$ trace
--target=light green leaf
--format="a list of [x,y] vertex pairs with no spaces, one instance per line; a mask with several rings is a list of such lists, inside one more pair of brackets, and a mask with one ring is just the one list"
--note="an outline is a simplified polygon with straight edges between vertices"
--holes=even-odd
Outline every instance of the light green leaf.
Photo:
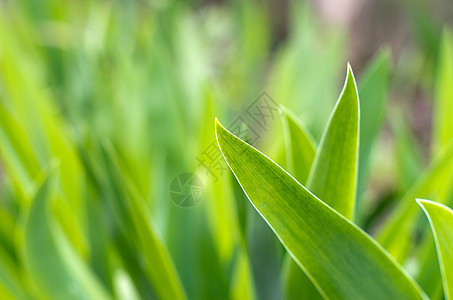
[[352,70],[349,64],[344,87],[337,103],[330,117],[320,142],[307,183],[308,189],[338,212],[348,219],[352,220],[354,215],[357,174],[358,144],[359,118],[359,106],[357,89]]
[[49,202],[51,198],[56,196],[52,185],[54,178],[54,174],[46,179],[37,192],[32,204],[25,224],[24,239],[24,261],[30,277],[33,278],[34,284],[39,291],[40,295],[45,299],[110,299],[107,293],[83,262],[76,254],[64,236],[62,231],[51,212]]
[[448,207],[442,204],[433,201],[417,199],[417,202],[421,207],[425,213],[429,221],[435,240],[439,263],[442,276],[444,292],[446,300],[453,299],[453,211]]
[[293,258],[311,279],[325,297],[340,299],[423,299],[427,297],[417,285],[387,253],[375,241],[359,228],[313,195],[290,175],[263,154],[230,133],[217,122],[216,129],[218,144],[227,163],[251,202],[275,233]]
[[286,161],[288,171],[301,183],[305,183],[308,177],[315,155],[317,146],[315,141],[308,130],[302,122],[298,119],[296,115],[287,108],[285,108],[285,115],[283,119],[283,124],[285,141]]
[[9,175],[14,183],[17,187],[16,189],[18,193],[25,193],[33,184],[33,178],[39,172],[39,165],[32,147],[29,142],[29,138],[23,129],[23,125],[12,116],[10,112],[5,109],[1,103],[0,105],[0,155],[4,169]]
[[105,161],[106,171],[110,178],[111,184],[116,186],[118,199],[115,200],[124,204],[114,204],[118,210],[118,214],[125,220],[129,220],[125,226],[128,233],[135,239],[134,249],[143,254],[143,259],[142,263],[155,290],[160,299],[182,300],[187,298],[183,287],[172,259],[168,250],[158,234],[152,219],[144,202],[137,192],[132,180],[128,173],[124,171],[120,160],[112,144],[108,143],[104,143],[102,150]]
[[233,274],[232,281],[231,285],[230,298],[236,300],[249,300],[256,299],[255,292],[253,288],[253,281],[251,271],[250,263],[247,252],[243,249],[241,249],[238,255],[238,257]]
[[[354,212],[357,166],[359,120],[359,105],[357,89],[351,69],[348,64],[348,71],[343,90],[325,128],[321,141],[316,154],[316,159],[311,168],[309,180],[306,187],[313,193],[344,216],[351,220]],[[303,294],[312,299],[321,297],[311,285],[308,278],[304,275],[296,263],[292,263],[284,270],[286,277],[291,282],[286,282],[286,297],[292,299],[297,295]],[[311,161],[305,160],[305,164],[311,165]],[[305,138],[294,136],[294,140]],[[336,195],[346,195],[340,198]],[[299,149],[302,153],[304,149]],[[303,154],[298,154],[303,157]]]
[[10,256],[5,252],[0,245],[0,299],[27,299],[28,296],[24,289],[17,267],[14,263]]
[[436,250],[435,242],[431,230],[425,230],[422,240],[417,246],[415,252],[411,252],[411,261],[417,261],[417,267],[413,276],[420,286],[423,289],[430,299],[441,299],[439,294],[443,294],[441,274],[440,272]]
[[449,30],[445,30],[443,33],[439,53],[439,59],[437,65],[437,70],[434,85],[434,100],[433,123],[433,145],[436,150],[446,145],[451,138],[453,138],[453,119],[451,115],[453,111],[453,39]]

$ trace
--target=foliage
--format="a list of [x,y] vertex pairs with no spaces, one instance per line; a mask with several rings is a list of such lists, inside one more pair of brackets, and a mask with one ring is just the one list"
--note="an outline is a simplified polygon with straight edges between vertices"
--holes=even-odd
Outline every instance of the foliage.
[[[420,41],[398,58],[387,48],[378,51],[366,66],[361,66],[357,82],[348,64],[346,82],[336,104],[347,48],[348,33],[340,26],[322,25],[310,5],[288,1],[287,33],[278,35],[272,9],[256,1],[233,1],[217,4],[192,1],[0,1],[0,299],[223,299],[372,298],[387,299],[451,298],[450,280],[451,210],[453,195],[453,130],[452,119],[453,41],[447,28],[439,41],[435,22],[421,5],[402,4]],[[408,106],[419,90],[433,98],[431,140],[424,144],[412,127]],[[188,208],[175,205],[170,194],[173,180],[186,173],[195,174],[202,182],[202,201]],[[249,109],[264,98],[279,106],[268,112],[265,126],[256,122]],[[213,126],[215,116],[228,126],[238,120],[247,121],[242,136],[231,127]],[[206,151],[216,159],[207,170]],[[424,217],[414,198],[433,199],[418,201],[430,221]],[[395,101],[400,96],[408,101]]]

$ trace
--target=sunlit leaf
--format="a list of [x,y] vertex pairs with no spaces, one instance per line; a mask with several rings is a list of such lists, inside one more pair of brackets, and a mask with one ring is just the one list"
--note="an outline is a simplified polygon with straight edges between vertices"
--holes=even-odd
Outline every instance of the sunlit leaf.
[[[284,126],[286,155],[286,162],[287,170],[301,183],[305,184],[309,174],[316,152],[316,144],[308,130],[304,125],[289,109],[285,108]],[[283,297],[286,299],[296,299],[302,296],[313,299],[322,297],[321,296],[310,280],[293,259],[287,254],[282,267],[283,291]]]
[[433,145],[435,150],[438,150],[447,144],[449,140],[453,138],[453,118],[451,117],[453,110],[453,39],[450,31],[446,29],[443,34],[439,51],[439,57],[437,65],[437,72],[434,84],[434,99],[433,124]]
[[217,122],[216,129],[218,144],[227,163],[251,202],[273,230],[292,257],[309,276],[324,296],[333,298],[354,299],[360,298],[375,299],[422,299],[426,297],[417,285],[385,251],[370,237],[364,232],[313,195],[285,171],[260,152],[233,135]]
[[355,203],[357,174],[358,145],[359,117],[359,104],[356,84],[351,68],[348,63],[348,69],[344,87],[337,103],[330,117],[327,125],[320,142],[307,183],[307,188],[318,197],[348,219],[353,219]]
[[[343,90],[326,126],[319,146],[316,153],[316,157],[310,172],[310,176],[307,183],[307,188],[342,215],[351,220],[354,214],[357,170],[358,141],[359,127],[359,104],[356,84],[350,67],[348,64],[348,70]],[[287,278],[291,275],[292,286],[287,285],[288,289],[287,294],[297,294],[303,292],[299,287],[306,287],[310,285],[307,278],[302,274],[296,275],[298,271],[290,269],[298,268],[295,263],[289,269]],[[319,294],[312,291],[313,295],[306,295],[311,298],[315,297],[319,298]],[[300,277],[300,282],[296,283],[296,277]],[[308,292],[313,289],[308,288]],[[338,195],[344,195],[339,198]]]

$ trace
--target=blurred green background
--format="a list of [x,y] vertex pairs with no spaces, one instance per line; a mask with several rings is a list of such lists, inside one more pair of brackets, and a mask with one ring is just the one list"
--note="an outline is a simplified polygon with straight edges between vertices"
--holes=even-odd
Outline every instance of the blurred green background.
[[[358,81],[362,106],[361,140],[357,223],[373,235],[387,214],[419,176],[444,143],[436,135],[432,114],[442,33],[453,16],[453,5],[448,1],[367,1],[363,0],[313,1],[62,1],[52,0],[16,1],[2,0],[0,6],[0,292],[2,299],[155,299],[282,299],[282,263],[285,250],[247,200],[216,151],[209,153],[217,158],[208,161],[207,152],[215,148],[214,117],[245,130],[248,141],[285,167],[284,138],[278,111],[263,108],[262,103],[274,103],[273,109],[283,105],[298,115],[318,141],[340,91],[349,60]],[[183,173],[195,174],[201,183],[193,205],[178,205],[171,199],[172,181]],[[248,112],[261,109],[263,125]],[[181,194],[192,193],[190,181]]]

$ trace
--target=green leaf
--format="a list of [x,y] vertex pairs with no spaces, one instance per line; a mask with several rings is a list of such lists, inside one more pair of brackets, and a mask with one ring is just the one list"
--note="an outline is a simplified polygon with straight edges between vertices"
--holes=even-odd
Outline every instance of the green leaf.
[[[351,69],[348,64],[348,70],[343,90],[332,113],[324,131],[321,141],[316,154],[316,159],[311,168],[309,181],[306,185],[308,189],[341,214],[349,219],[353,216],[355,200],[359,122],[359,105],[357,89]],[[290,264],[285,269],[285,276],[290,282],[286,282],[285,291],[286,296],[290,299],[302,294],[312,299],[320,297],[309,280],[296,263]],[[300,147],[299,150],[302,154],[297,153],[291,157],[305,157],[303,153],[304,149]],[[292,137],[294,141],[308,139],[300,135]],[[304,164],[312,165],[306,158]],[[338,198],[337,195],[346,195]]]
[[116,186],[118,191],[118,197],[117,201],[125,203],[121,205],[116,203],[118,210],[125,210],[121,213],[124,220],[130,220],[131,223],[127,222],[127,233],[135,238],[134,250],[143,254],[142,263],[144,266],[156,292],[160,299],[182,300],[187,298],[185,292],[174,264],[169,252],[159,235],[151,217],[148,213],[148,209],[143,200],[138,194],[129,174],[121,166],[121,162],[113,145],[109,143],[104,143],[102,149],[106,167],[105,174],[108,174],[111,180],[111,184]]
[[287,108],[285,108],[285,114],[283,120],[284,135],[285,139],[286,162],[288,171],[301,183],[305,183],[308,177],[315,155],[317,145],[310,133],[303,123],[298,119],[296,115]]
[[433,235],[435,239],[436,246],[440,269],[441,271],[445,298],[448,300],[453,298],[453,210],[442,204],[433,201],[417,199],[417,202],[421,207],[425,213],[429,221]]
[[32,147],[29,142],[29,138],[23,129],[23,125],[12,116],[10,112],[3,107],[3,104],[0,104],[0,154],[3,167],[18,187],[17,189],[19,193],[23,193],[33,185],[33,178],[39,171],[39,165]]
[[352,70],[348,63],[348,69],[344,87],[337,103],[330,117],[320,142],[307,183],[307,188],[319,198],[345,217],[352,220],[354,215],[357,174],[358,144],[359,118],[359,106],[357,89]]
[[243,249],[241,249],[238,255],[238,257],[233,274],[232,279],[230,295],[231,295],[231,299],[240,300],[242,299],[247,300],[257,299],[253,287],[253,281],[250,270],[250,263],[247,252]]
[[446,145],[449,140],[453,138],[453,119],[451,115],[453,111],[453,39],[450,31],[446,30],[443,33],[439,52],[439,58],[437,66],[436,76],[434,86],[434,99],[433,122],[433,146],[437,149]]
[[[216,133],[219,146],[226,161],[251,202],[275,233],[293,258],[311,279],[325,297],[340,299],[423,299],[427,297],[417,285],[385,251],[366,233],[313,195],[278,165],[254,148],[233,135],[216,121]],[[336,195],[340,198],[344,195]]]
[[45,299],[110,299],[107,293],[83,262],[77,255],[71,247],[53,216],[50,209],[49,200],[55,196],[53,185],[54,175],[50,175],[43,183],[37,192],[32,204],[25,224],[24,237],[24,261],[30,277],[33,278],[34,284],[39,291],[40,295]]
[[27,299],[28,296],[24,289],[17,267],[9,255],[0,247],[0,299]]

